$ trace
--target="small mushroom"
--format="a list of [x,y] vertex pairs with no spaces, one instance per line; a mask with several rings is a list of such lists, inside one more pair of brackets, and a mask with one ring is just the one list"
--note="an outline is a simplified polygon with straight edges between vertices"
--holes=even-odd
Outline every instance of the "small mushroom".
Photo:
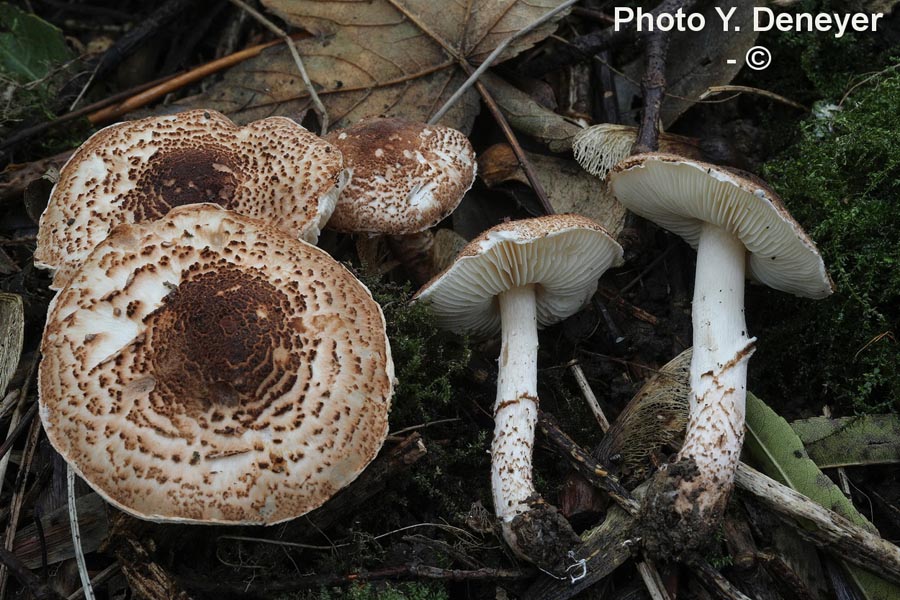
[[755,347],[755,339],[748,336],[744,315],[744,290],[745,268],[752,278],[771,287],[800,296],[820,299],[832,293],[832,284],[814,244],[784,208],[779,198],[764,184],[721,167],[673,155],[654,153],[633,156],[617,165],[609,175],[609,183],[616,197],[630,210],[681,236],[698,251],[692,312],[694,348],[690,374],[691,388],[689,421],[685,441],[675,463],[668,468],[676,490],[666,494],[675,523],[663,516],[664,526],[655,528],[657,536],[674,538],[683,535],[694,539],[676,541],[677,545],[697,550],[708,542],[720,522],[732,488],[744,435],[747,362]]
[[271,223],[295,237],[314,243],[331,214],[346,179],[340,151],[286,117],[270,117],[239,128],[223,115],[212,110],[193,110],[177,114],[120,123],[105,128],[92,135],[65,164],[40,221],[35,260],[36,266],[56,271],[52,289],[60,289],[85,257],[119,223],[139,223],[161,218],[173,207],[206,201]]
[[328,227],[341,232],[387,235],[393,251],[418,279],[425,282],[430,276],[430,253],[431,237],[426,231],[453,212],[474,182],[477,165],[474,151],[467,137],[457,130],[439,125],[430,125],[393,118],[378,118],[363,121],[345,129],[332,131],[324,138],[341,151],[346,165],[353,173],[351,180],[341,193]]
[[598,279],[608,268],[622,263],[622,249],[599,224],[578,215],[556,215],[505,223],[490,229],[467,245],[453,264],[421,289],[414,299],[429,303],[438,324],[446,329],[471,332],[484,336],[501,332],[502,344],[500,352],[497,394],[494,409],[495,428],[492,446],[492,489],[494,506],[507,542],[519,555],[546,568],[554,568],[561,555],[551,542],[555,535],[561,543],[578,541],[568,524],[540,499],[532,483],[532,452],[538,405],[537,380],[538,328],[555,323],[580,310],[596,292]]
[[41,347],[43,358],[39,372],[40,415],[50,442],[83,479],[111,503],[137,517],[155,521],[238,524],[275,524],[309,512],[355,479],[376,454],[386,437],[393,382],[393,365],[382,312],[365,287],[350,272],[324,252],[265,224],[210,204],[179,207],[153,223],[121,225],[86,258],[82,267],[52,302]]
[[[637,136],[637,128],[623,125],[603,123],[585,128],[576,135],[573,141],[573,155],[585,171],[603,180],[616,164],[630,155]],[[659,144],[661,152],[675,154],[698,159],[702,157],[699,140],[669,133],[661,132],[659,136]]]

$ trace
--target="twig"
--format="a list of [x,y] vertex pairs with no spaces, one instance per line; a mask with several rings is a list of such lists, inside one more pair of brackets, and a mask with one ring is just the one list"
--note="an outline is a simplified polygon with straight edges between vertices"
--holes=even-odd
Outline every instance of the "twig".
[[93,124],[103,124],[114,120],[127,113],[142,107],[168,94],[217,72],[235,65],[258,55],[267,48],[283,43],[280,39],[253,46],[205,64],[159,82],[152,86],[135,94],[131,94],[125,101],[90,113],[87,118]]
[[[796,491],[766,476],[743,463],[739,463],[735,479],[736,486],[752,495],[773,510],[792,519],[809,521],[816,526],[811,529],[794,521],[790,523],[802,536],[810,539],[820,546],[834,552],[842,559],[866,569],[894,582],[900,583],[900,548],[817,503]],[[594,485],[604,490],[624,509],[632,516],[640,514],[640,502],[629,492],[593,458],[573,441],[540,410],[538,424],[542,431],[564,456],[569,457],[574,467]],[[714,582],[721,591],[728,582]],[[701,567],[698,562],[693,567]],[[731,598],[744,598],[740,595]]]
[[[140,20],[139,25],[117,40],[95,63],[86,82],[81,88],[68,110],[73,111],[94,80],[106,74],[118,65],[150,36],[167,23],[173,20],[196,0],[169,0],[157,8],[148,16]],[[82,77],[72,83],[77,85]]]
[[654,258],[641,272],[618,291],[618,296],[620,297],[633,287],[639,283],[646,275],[667,258],[669,254],[673,251],[677,244],[670,244],[665,250]]
[[10,412],[15,410],[19,405],[20,398],[19,389],[7,393],[0,403],[0,421],[4,420]]
[[12,552],[0,547],[0,561],[5,569],[8,569],[19,582],[38,600],[64,600],[64,597],[59,594],[47,584],[43,582],[30,571]]
[[779,556],[772,552],[761,551],[755,554],[754,559],[759,562],[765,570],[782,590],[790,590],[791,594],[796,596],[796,600],[814,600],[819,596],[811,591],[805,581]]
[[597,420],[602,432],[605,433],[609,430],[610,424],[603,411],[579,363],[575,359],[568,364],[570,368],[578,386],[589,407]]
[[632,149],[632,154],[657,151],[659,146],[659,118],[663,100],[665,96],[666,84],[665,74],[669,35],[667,31],[657,30],[648,34],[646,38],[645,50],[644,75],[642,79],[643,111],[637,138]]
[[[181,73],[160,78],[134,87],[62,115],[52,120],[20,130],[0,143],[0,152],[48,130],[53,129],[72,120],[85,116],[91,124],[100,125],[110,122],[129,112],[139,109],[169,94],[208,76],[258,55],[264,50],[282,43],[280,39],[247,48]],[[293,34],[292,39],[306,38],[306,34]]]
[[637,562],[637,569],[652,599],[653,600],[672,600],[653,562],[646,557],[644,560]]
[[432,539],[420,534],[413,534],[402,538],[405,542],[417,543],[428,546],[433,549],[443,553],[470,569],[480,568],[481,565],[474,559],[458,548],[442,540]]
[[798,532],[804,537],[811,538],[817,545],[834,550],[838,557],[880,575],[890,580],[900,584],[900,548],[818,504],[796,491],[769,478],[741,462],[735,477],[735,485],[753,495],[761,502],[778,513],[796,519],[805,519],[815,525],[814,529],[797,526]]
[[621,485],[615,476],[611,474],[588,453],[579,446],[564,432],[560,428],[548,414],[538,410],[538,426],[542,432],[560,453],[569,457],[572,461],[572,466],[594,485],[606,491],[610,496],[615,501],[632,516],[637,516],[640,511],[640,504],[630,492]]
[[748,93],[768,98],[800,110],[806,112],[810,112],[810,108],[785,97],[770,91],[752,87],[739,85],[721,85],[708,87],[698,98],[700,100],[705,100],[711,96],[724,93],[736,93],[735,97],[741,93]]
[[609,50],[601,50],[591,63],[596,79],[600,82],[601,98],[599,103],[602,107],[603,117],[603,122],[614,124],[618,124],[621,120],[616,93],[616,89],[612,71],[609,65]]
[[[113,563],[101,571],[91,579],[91,586],[94,587],[101,585],[111,578],[120,571],[120,566],[118,562],[113,562]],[[84,588],[80,588],[67,597],[66,600],[80,600],[80,598],[84,597]]]
[[[480,81],[476,81],[475,85],[513,150],[532,188],[539,200],[546,214],[551,215],[556,213],[535,171],[508,122],[487,88]],[[467,63],[462,63],[466,69],[471,69]]]
[[41,560],[41,572],[44,580],[48,579],[48,565],[49,563],[46,539],[42,521],[42,511],[39,504],[35,504],[33,510],[33,522],[38,539],[40,548]]
[[640,308],[635,306],[616,294],[602,287],[600,287],[596,293],[620,309],[630,314],[637,319],[652,325],[657,325],[659,321],[657,317]]
[[[532,77],[538,77],[566,65],[576,62],[589,59],[601,50],[618,48],[639,37],[633,22],[617,31],[611,27],[576,38],[565,45],[555,49],[554,53],[522,64],[521,70],[526,72]],[[674,12],[679,5],[686,10],[694,4],[696,0],[689,0],[682,4],[681,0],[664,0],[650,12],[654,19],[664,12]]]
[[[26,494],[26,486],[29,478],[29,474],[42,429],[40,420],[32,420],[31,427],[25,445],[16,478],[14,492],[10,504],[9,519],[6,526],[2,547],[7,550],[12,550],[14,540]],[[0,598],[4,598],[8,581],[8,571],[4,565],[0,570]]]
[[573,15],[581,16],[594,21],[606,24],[612,24],[616,21],[614,18],[598,10],[582,7],[573,7],[572,12]]
[[593,300],[595,306],[600,314],[606,325],[609,333],[614,343],[618,345],[625,341],[626,338],[611,316],[608,309],[603,301],[595,298]]
[[18,391],[15,411],[11,417],[6,439],[0,447],[0,485],[4,480],[9,460],[7,455],[13,444],[36,411],[36,403],[26,411],[25,406],[28,395],[28,391],[33,381],[40,355],[38,352],[33,358],[24,381]]
[[319,117],[321,124],[321,130],[320,135],[324,136],[327,132],[329,123],[327,111],[320,99],[309,77],[293,39],[283,30],[242,0],[228,0],[233,4],[246,11],[260,23],[281,38],[288,46],[291,54],[309,94],[315,110]]
[[701,575],[698,579],[705,586],[715,592],[722,598],[729,600],[751,600],[737,588],[720,573],[705,561],[698,561],[690,566]]
[[81,538],[76,506],[75,489],[75,473],[72,465],[67,465],[67,496],[69,520],[74,550],[78,571],[82,584],[84,595],[87,600],[96,600],[88,571],[81,542]]
[[460,418],[448,418],[446,419],[440,419],[407,427],[388,434],[388,438],[398,438],[393,441],[399,441],[401,435],[436,425],[462,421]]
[[71,112],[67,112],[51,120],[40,123],[17,131],[0,143],[0,152],[48,130],[53,129],[68,122],[130,97],[169,80],[176,76],[171,75],[142,84],[112,95]]
[[897,63],[886,68],[867,77],[861,81],[858,82],[848,89],[842,97],[837,106],[842,106],[847,99],[855,90],[873,79],[893,70],[900,68],[900,63]]
[[[0,447],[0,456],[5,460],[0,465],[0,475],[5,476],[6,468],[8,464],[7,455],[18,438],[34,417],[37,412],[38,403],[35,401],[9,432],[7,438]],[[16,416],[11,419],[11,425]],[[3,477],[0,477],[1,482]]]
[[436,124],[459,99],[480,77],[493,63],[497,58],[512,42],[547,22],[568,9],[579,0],[567,0],[560,5],[544,14],[532,23],[521,29],[502,41],[469,76],[431,118],[428,124]]
[[[243,541],[304,549],[323,551],[329,551],[340,548],[349,547],[352,542],[348,542],[326,545],[316,545],[264,538],[236,535],[221,535],[216,540],[226,540]],[[371,537],[372,540],[378,540],[410,530],[422,527],[428,527],[449,530],[461,535],[470,535],[467,531],[453,526],[442,523],[418,523],[396,529]]]
[[200,577],[194,574],[178,576],[179,582],[186,588],[209,594],[234,593],[245,594],[250,593],[271,595],[316,587],[325,587],[351,584],[357,582],[391,579],[405,579],[416,578],[449,581],[516,581],[526,579],[534,576],[533,572],[524,570],[495,568],[484,568],[468,570],[445,569],[426,565],[414,564],[406,564],[367,571],[360,571],[342,574],[305,575],[285,580],[254,582],[213,580]]

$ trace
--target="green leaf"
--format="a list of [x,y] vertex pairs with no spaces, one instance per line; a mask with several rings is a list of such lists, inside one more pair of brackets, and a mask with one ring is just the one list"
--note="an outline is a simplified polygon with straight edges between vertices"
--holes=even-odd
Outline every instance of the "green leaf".
[[792,428],[802,441],[811,459],[821,468],[895,463],[900,462],[900,415],[890,414],[886,415],[868,415],[835,419],[819,417],[791,422]]
[[39,80],[44,77],[57,65],[71,59],[72,56],[59,29],[34,15],[27,13],[8,3],[1,3],[0,8],[0,74],[20,83],[28,83]]
[[[764,473],[803,494],[819,504],[840,514],[860,526],[877,533],[873,525],[857,511],[851,502],[829,478],[810,459],[800,439],[788,423],[752,394],[748,392],[746,417],[747,435],[744,448]],[[858,567],[844,563],[849,573],[867,600],[888,600],[900,598],[900,587]]]

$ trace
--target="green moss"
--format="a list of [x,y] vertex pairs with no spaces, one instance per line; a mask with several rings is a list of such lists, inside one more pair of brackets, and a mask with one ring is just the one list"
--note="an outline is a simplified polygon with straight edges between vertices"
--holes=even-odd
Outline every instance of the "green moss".
[[414,513],[425,519],[438,518],[450,521],[463,519],[474,500],[489,500],[490,457],[486,452],[490,444],[490,430],[471,425],[471,417],[462,411],[471,404],[474,393],[465,371],[472,355],[466,338],[438,329],[426,304],[410,303],[410,288],[381,279],[363,278],[384,311],[397,379],[390,417],[390,431],[397,431],[410,427],[420,427],[428,453],[406,477],[396,479],[381,500],[383,506],[390,506],[398,511],[396,518],[381,509],[371,516],[383,527],[387,524],[398,527],[407,524],[403,517]]
[[56,93],[66,81],[66,67],[73,58],[62,32],[57,28],[33,14],[28,13],[11,4],[3,2],[0,6],[0,110],[0,134],[20,120],[39,115],[49,119],[53,116],[51,109]]
[[[823,97],[839,97],[852,83],[858,74],[876,70],[889,59],[891,50],[885,46],[885,37],[871,32],[848,32],[840,38],[819,32],[773,31],[760,34],[756,44],[766,46],[772,53],[773,59],[770,67],[760,71],[745,70],[745,81],[761,88],[779,93],[803,103],[810,104]],[[842,0],[802,0],[790,6],[773,8],[778,13],[847,13],[846,1]],[[886,26],[882,20],[879,24],[879,34]]]
[[409,288],[385,281],[369,279],[365,282],[372,292],[375,299],[382,307],[385,314],[397,381],[391,415],[391,430],[446,418],[454,402],[454,381],[462,372],[471,357],[466,339],[439,330],[434,323],[427,306],[419,303],[410,304],[411,293]]
[[763,342],[754,365],[754,389],[767,389],[766,396],[811,401],[811,407],[826,403],[859,412],[882,412],[900,399],[900,355],[896,338],[900,331],[900,157],[900,131],[895,124],[900,108],[900,68],[886,71],[855,90],[830,120],[812,118],[804,124],[801,140],[778,159],[768,164],[765,173],[793,214],[817,242],[837,288],[833,297],[817,302],[770,296],[764,300],[770,308],[756,314],[773,326],[759,336]]

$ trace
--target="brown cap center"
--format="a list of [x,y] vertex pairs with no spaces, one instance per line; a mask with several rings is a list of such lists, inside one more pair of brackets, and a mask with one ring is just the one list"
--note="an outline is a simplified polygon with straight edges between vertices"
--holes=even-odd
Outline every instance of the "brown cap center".
[[200,147],[157,151],[144,165],[139,167],[142,171],[137,180],[136,188],[128,194],[123,202],[126,208],[134,212],[136,222],[159,219],[174,207],[193,203],[210,202],[232,209],[234,194],[240,184],[239,169],[234,160],[233,153],[216,146]]
[[165,304],[148,316],[145,322],[148,332],[148,361],[157,383],[156,390],[171,402],[179,404],[185,413],[240,414],[259,413],[268,399],[279,396],[293,385],[299,368],[297,354],[288,351],[295,340],[285,316],[289,303],[283,293],[266,281],[232,267],[219,266],[217,272],[201,273],[184,282],[165,298]]

